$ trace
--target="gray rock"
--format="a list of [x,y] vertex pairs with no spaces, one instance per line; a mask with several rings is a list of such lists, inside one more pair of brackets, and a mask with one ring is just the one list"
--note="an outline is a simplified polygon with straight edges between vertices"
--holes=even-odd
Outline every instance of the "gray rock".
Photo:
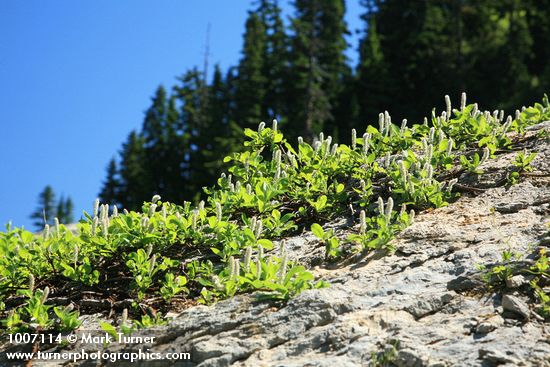
[[516,366],[519,365],[520,360],[515,356],[513,352],[507,352],[500,350],[492,348],[481,348],[479,351],[479,357],[483,360],[495,364],[499,365],[504,364],[511,364]]
[[513,289],[518,288],[527,283],[528,283],[527,279],[522,275],[516,275],[506,280],[506,286],[511,289]]
[[485,334],[489,333],[498,328],[504,325],[504,320],[500,315],[496,315],[491,317],[490,318],[479,323],[476,327],[475,331],[476,333]]
[[521,316],[526,319],[529,318],[530,312],[529,307],[526,302],[515,296],[509,295],[507,294],[502,297],[502,306],[505,311],[509,311]]
[[448,282],[447,289],[453,291],[462,292],[471,290],[482,287],[484,284],[482,280],[476,277],[472,276],[460,276],[455,278]]

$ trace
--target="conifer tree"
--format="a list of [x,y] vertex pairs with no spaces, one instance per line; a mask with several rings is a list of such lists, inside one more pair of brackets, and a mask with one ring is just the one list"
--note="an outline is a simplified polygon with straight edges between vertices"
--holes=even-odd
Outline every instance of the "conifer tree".
[[64,198],[64,196],[60,197],[59,201],[56,201],[54,189],[48,184],[39,195],[38,206],[34,212],[30,216],[37,230],[42,230],[46,224],[52,226],[56,217],[61,223],[68,224],[74,222],[73,212],[74,208],[73,203],[70,197]]
[[53,188],[48,184],[39,195],[38,206],[34,212],[29,216],[34,220],[33,223],[38,230],[44,228],[45,224],[53,224],[54,219],[56,215],[56,205],[55,194]]
[[209,134],[208,130],[206,110],[206,99],[208,94],[205,90],[206,86],[201,72],[195,68],[185,73],[180,79],[181,84],[174,89],[181,106],[181,116],[184,134],[186,135],[186,148],[184,168],[184,175],[186,180],[185,195],[187,199],[197,199],[201,194],[200,189],[204,186],[210,186],[210,177],[205,164],[206,160],[205,153],[213,148],[213,142]]
[[[379,56],[383,56],[385,68],[384,74],[380,75],[382,86],[385,85],[382,101],[395,120],[406,117],[415,122],[430,114],[433,104],[445,94],[458,94],[456,83],[457,70],[453,10],[451,6],[441,6],[440,0],[430,0],[419,2],[409,2],[402,0],[389,0],[387,1],[376,1],[377,12],[368,19],[374,24],[379,42]],[[369,63],[368,57],[375,61],[369,53],[363,53],[361,63]],[[375,40],[367,39],[365,45]],[[381,103],[371,109],[378,108]]]
[[143,136],[135,131],[132,131],[124,144],[120,153],[121,158],[120,171],[121,186],[120,195],[120,202],[123,207],[129,210],[134,210],[139,209],[144,201],[151,199],[151,172],[147,171],[145,164],[146,159],[145,140]]
[[532,49],[531,47],[532,56],[528,61],[529,70],[532,77],[532,86],[536,87],[531,93],[537,96],[547,93],[550,89],[550,48],[543,45],[550,45],[550,0],[530,0],[523,3],[526,5],[526,15],[530,34],[532,38]]
[[238,68],[238,75],[236,87],[236,118],[239,125],[243,128],[254,128],[261,120],[266,118],[264,104],[265,104],[267,76],[264,73],[264,58],[266,46],[266,41],[265,28],[261,19],[256,12],[250,12],[245,27],[244,42],[241,59]]
[[74,221],[73,213],[74,209],[74,205],[72,199],[69,197],[67,197],[64,203],[64,214],[63,223],[73,223]]
[[[473,60],[469,72],[469,78],[466,82],[470,87],[471,92],[482,105],[492,105],[501,108],[510,108],[527,102],[527,96],[531,87],[531,76],[528,69],[533,51],[533,40],[529,31],[528,21],[527,2],[512,0],[497,2],[486,0],[477,2],[471,4],[479,18],[472,16],[467,20],[470,24],[476,21],[476,34],[466,34],[471,56]],[[473,27],[468,26],[467,28],[471,33]]]
[[57,205],[56,216],[59,220],[61,223],[68,224],[72,223],[74,221],[73,214],[73,204],[71,198],[69,197],[68,196],[66,200],[62,195]]
[[285,28],[281,16],[281,11],[277,0],[259,0],[255,2],[257,7],[255,11],[258,15],[263,25],[265,36],[265,42],[263,50],[263,59],[262,74],[266,79],[265,94],[262,109],[262,116],[270,120],[274,118],[285,121],[286,112],[285,89],[290,81],[285,78],[288,72],[289,51],[288,48],[288,37],[285,32]]
[[450,94],[454,99],[463,91],[467,91],[482,105],[490,105],[504,108],[527,103],[528,99],[539,98],[535,95],[533,86],[540,83],[540,67],[535,66],[532,56],[546,52],[544,47],[535,47],[536,40],[542,39],[540,30],[546,19],[538,18],[537,14],[544,14],[543,6],[519,0],[496,1],[492,0],[462,0],[409,2],[402,0],[369,0],[362,3],[368,10],[364,17],[366,34],[361,41],[358,71],[358,93],[362,115],[368,114],[369,119],[383,108],[390,111],[395,120],[405,116],[417,121],[430,113],[434,103],[444,94]]
[[184,173],[185,158],[187,151],[187,137],[184,133],[183,123],[180,117],[177,104],[177,96],[171,95],[168,101],[166,119],[164,147],[162,148],[164,152],[164,157],[162,169],[160,174],[165,175],[164,179],[165,185],[164,190],[161,194],[165,199],[180,203],[184,200],[184,194],[182,189],[186,184]]
[[143,163],[150,176],[150,195],[163,193],[166,188],[166,181],[165,168],[167,151],[167,128],[166,124],[167,104],[167,93],[163,86],[159,86],[156,91],[150,107],[146,111],[142,129],[142,133],[144,140],[144,145],[146,158]]
[[380,39],[377,29],[375,15],[371,7],[366,1],[362,3],[370,9],[366,13],[362,15],[362,19],[369,25],[364,36],[360,41],[359,48],[359,63],[357,67],[357,77],[356,96],[359,106],[357,126],[365,121],[372,125],[376,124],[378,113],[387,109],[390,98],[388,94],[388,84],[389,76],[381,46]]
[[239,138],[232,134],[231,121],[228,112],[230,109],[230,100],[228,86],[224,79],[219,65],[216,64],[211,85],[208,88],[208,97],[206,109],[207,109],[208,127],[206,132],[210,135],[208,139],[212,142],[211,149],[204,152],[205,163],[208,169],[212,182],[221,172],[224,157],[233,151],[236,151],[239,144]]
[[343,0],[312,1],[302,0],[296,0],[294,4],[295,8],[295,17],[291,20],[293,34],[291,38],[291,78],[293,86],[288,103],[292,105],[292,111],[289,116],[293,131],[289,134],[300,133],[307,139],[313,139],[313,133],[327,127],[330,134],[337,128],[334,114],[338,107],[338,96],[342,89],[342,84],[349,72],[344,53],[346,46],[344,36],[347,31],[344,19],[345,6]]
[[109,162],[107,169],[107,176],[104,182],[101,190],[99,196],[101,202],[110,204],[111,205],[115,205],[120,204],[121,194],[120,190],[121,188],[121,184],[117,165],[116,161],[113,157]]

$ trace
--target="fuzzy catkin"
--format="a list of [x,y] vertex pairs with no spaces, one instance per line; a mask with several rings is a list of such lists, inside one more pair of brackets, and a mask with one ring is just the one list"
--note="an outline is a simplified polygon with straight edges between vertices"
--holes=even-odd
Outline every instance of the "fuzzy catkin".
[[279,271],[278,277],[280,282],[283,283],[286,276],[287,267],[288,263],[288,257],[286,253],[286,251],[282,257],[281,264]]
[[261,279],[262,269],[261,265],[261,261],[259,257],[256,257],[255,261],[256,269],[256,277],[257,279]]
[[154,214],[156,210],[157,206],[156,204],[151,204],[150,208],[149,209],[149,217],[152,217]]
[[451,138],[449,138],[447,147],[446,151],[446,155],[449,156],[451,155],[454,142],[455,141]]
[[28,282],[28,286],[29,290],[33,291],[34,290],[35,282],[35,278],[33,274],[29,274]]
[[47,224],[45,224],[43,235],[44,240],[47,240],[49,238],[50,234],[50,226]]
[[217,220],[219,223],[222,219],[222,208],[220,203],[218,202],[217,201],[215,205],[216,207],[216,214]]
[[106,238],[108,237],[108,228],[109,224],[108,222],[108,218],[104,218],[101,222],[101,226],[103,237]]
[[408,171],[403,160],[402,160],[400,161],[399,162],[399,166],[401,175],[401,179],[404,183],[405,182],[408,180]]
[[448,184],[446,189],[448,193],[452,192],[452,190],[454,186],[458,181],[458,179],[456,178],[454,178],[450,180]]
[[366,155],[367,155],[369,148],[370,143],[370,139],[371,135],[367,133],[366,132],[363,136],[363,154]]
[[449,96],[450,95],[445,95],[446,111],[447,116],[450,116],[451,114],[451,100]]
[[261,133],[263,129],[264,129],[266,124],[265,125],[265,121],[264,123],[263,121],[259,123],[258,128],[258,133]]
[[50,288],[47,286],[46,286],[43,291],[41,299],[41,303],[44,304],[47,300],[49,296],[50,292]]
[[198,214],[196,210],[194,210],[192,214],[192,229],[195,230],[197,229],[197,220]]
[[258,257],[261,261],[263,259],[264,255],[264,250],[262,245],[258,245]]
[[156,254],[153,254],[150,260],[149,275],[150,278],[151,276],[153,271],[156,265],[156,259],[157,261]]
[[259,239],[261,237],[263,230],[263,224],[262,220],[258,220],[256,223],[255,233],[255,237]]
[[364,234],[366,231],[366,214],[364,210],[361,210],[360,215],[360,234]]
[[58,217],[54,218],[54,224],[55,232],[55,236],[58,237],[60,236],[60,225]]
[[386,205],[385,212],[384,214],[389,221],[391,218],[392,213],[394,204],[392,197],[389,197]]
[[98,216],[99,210],[99,202],[100,204],[99,198],[96,198],[94,202],[93,213],[93,217],[94,217]]
[[331,156],[335,156],[337,151],[338,145],[339,144],[334,144],[331,149],[331,153],[330,154]]
[[233,275],[233,279],[237,280],[236,279],[240,276],[240,260],[238,259],[233,259],[233,264],[234,268]]
[[91,232],[92,236],[95,236],[98,224],[99,224],[99,218],[96,216],[95,216],[92,223]]
[[245,253],[243,264],[244,266],[244,270],[245,272],[249,272],[252,253],[252,248],[249,246],[247,246]]
[[384,214],[384,201],[382,197],[378,197],[378,211],[380,215]]
[[490,152],[488,147],[484,147],[483,150],[483,154],[481,159],[480,164],[486,162],[490,155]]
[[120,326],[122,327],[126,326],[127,321],[128,317],[128,311],[126,307],[125,310],[124,308],[121,315]]
[[389,134],[391,123],[391,117],[387,110],[384,113],[384,134],[382,134],[386,136]]

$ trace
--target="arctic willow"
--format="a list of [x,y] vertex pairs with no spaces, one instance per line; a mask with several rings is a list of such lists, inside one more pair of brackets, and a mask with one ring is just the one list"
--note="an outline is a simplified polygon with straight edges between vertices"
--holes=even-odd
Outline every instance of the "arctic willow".
[[[109,299],[114,304],[131,299],[130,319],[125,311],[124,331],[161,322],[158,318],[140,314],[151,307],[165,311],[193,300],[207,304],[241,293],[250,292],[259,297],[284,301],[304,290],[327,286],[294,259],[281,239],[276,247],[272,241],[308,228],[325,244],[326,254],[320,261],[330,262],[371,251],[393,252],[392,238],[413,221],[415,212],[446,205],[458,195],[456,188],[458,174],[466,170],[477,175],[481,163],[513,145],[527,126],[550,118],[550,108],[546,96],[542,103],[516,112],[515,118],[507,117],[500,111],[481,112],[476,104],[467,104],[464,95],[460,107],[454,110],[447,96],[445,111],[409,128],[406,119],[396,126],[387,112],[380,114],[378,128],[368,125],[364,131],[351,131],[351,145],[335,144],[330,136],[319,135],[311,145],[299,137],[297,146],[287,143],[275,120],[270,128],[261,122],[257,130],[245,129],[244,151],[224,158],[231,168],[217,180],[216,186],[205,190],[206,199],[195,205],[185,201],[182,205],[165,202],[157,195],[138,212],[116,209],[96,201],[91,215],[85,213],[74,234],[56,220],[53,228],[46,227],[40,236],[21,229],[8,227],[0,236],[0,305],[3,327],[9,331],[26,330],[67,329],[78,327],[78,310],[83,293],[72,290],[81,289]],[[324,230],[321,224],[335,217],[352,215],[357,223],[346,238],[338,238],[332,229]],[[69,299],[71,307],[56,307],[55,299]],[[516,169],[513,180],[517,181],[522,170]]]

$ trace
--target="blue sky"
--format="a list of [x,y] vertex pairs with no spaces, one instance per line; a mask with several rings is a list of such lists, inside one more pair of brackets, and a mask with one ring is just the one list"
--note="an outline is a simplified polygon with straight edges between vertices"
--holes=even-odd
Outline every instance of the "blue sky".
[[[48,184],[52,186],[58,197],[62,194],[71,196],[75,205],[75,215],[78,219],[83,210],[89,211],[105,176],[105,168],[110,158],[116,155],[128,133],[141,126],[144,112],[156,87],[160,84],[171,87],[186,69],[203,64],[207,25],[211,23],[210,42],[210,64],[219,63],[223,69],[236,64],[240,55],[245,18],[251,1],[233,0],[116,0],[47,0],[1,0],[0,5],[0,130],[0,226],[10,221],[15,225],[32,229],[30,214],[36,207],[39,192]],[[361,28],[359,0],[347,1],[347,22],[351,31]],[[351,46],[348,54],[352,62],[356,60],[357,36],[352,36],[349,40]],[[293,10],[285,1],[280,1],[286,17]]]

